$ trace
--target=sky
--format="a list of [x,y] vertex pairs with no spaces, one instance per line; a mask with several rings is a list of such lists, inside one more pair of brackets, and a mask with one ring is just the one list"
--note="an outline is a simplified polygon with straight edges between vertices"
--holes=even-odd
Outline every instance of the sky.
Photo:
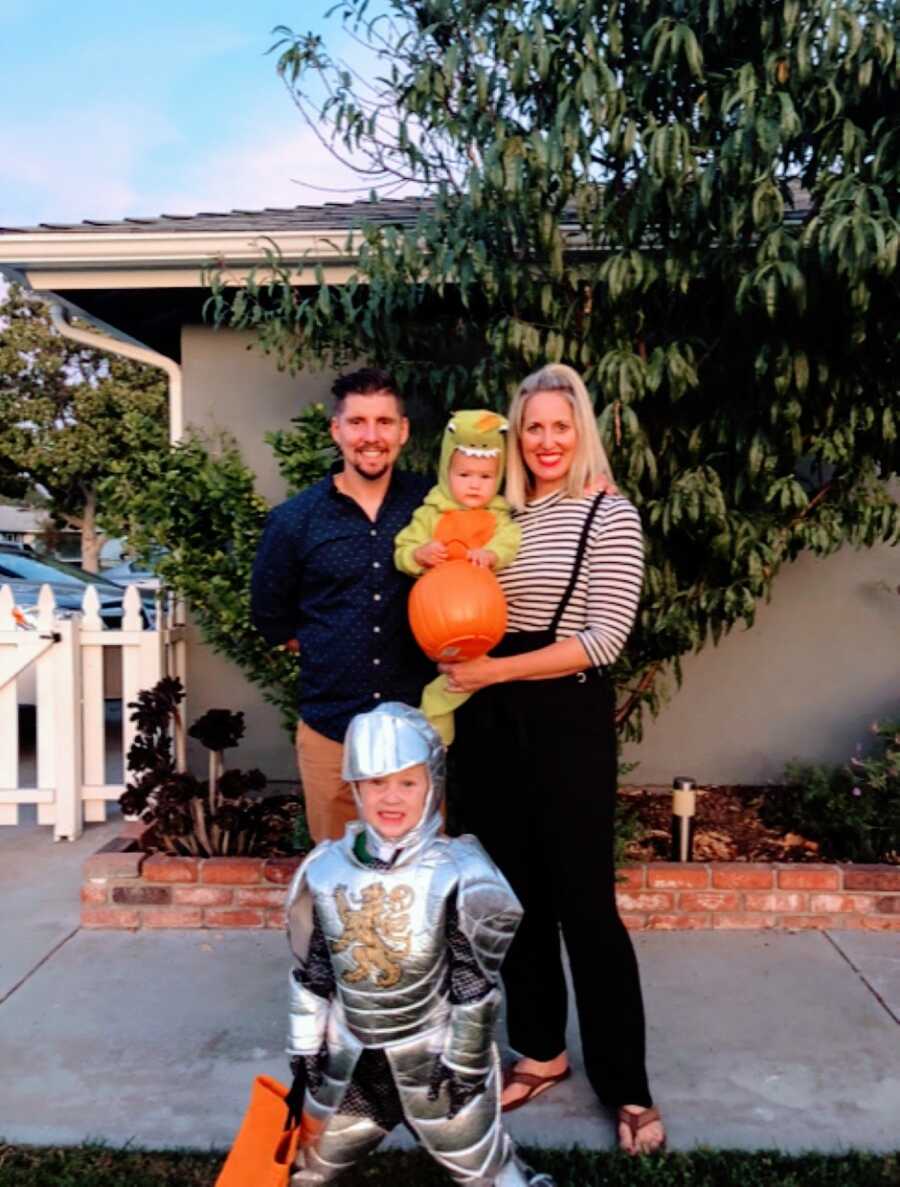
[[0,0],[0,42],[4,50],[0,73],[0,226],[230,210],[352,200],[361,194],[324,193],[299,183],[343,188],[359,182],[335,162],[305,126],[275,70],[275,55],[267,55],[275,25],[322,33],[332,55],[349,55],[358,65],[360,53],[342,31],[338,16],[324,20],[333,0],[227,0],[84,0],[75,6],[54,0]]

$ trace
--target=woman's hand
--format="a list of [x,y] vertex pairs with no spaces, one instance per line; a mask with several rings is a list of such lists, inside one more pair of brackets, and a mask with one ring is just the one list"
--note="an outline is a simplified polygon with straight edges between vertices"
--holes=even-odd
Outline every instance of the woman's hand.
[[612,479],[601,475],[594,482],[586,484],[584,492],[586,496],[592,497],[600,493],[611,495],[618,495],[620,492],[618,487]]
[[479,549],[469,549],[467,553],[467,558],[470,563],[478,567],[486,567],[493,570],[496,566],[497,562],[497,554],[488,549],[481,548]]
[[487,656],[478,659],[438,664],[439,671],[445,675],[448,691],[470,693],[500,681],[500,660]]

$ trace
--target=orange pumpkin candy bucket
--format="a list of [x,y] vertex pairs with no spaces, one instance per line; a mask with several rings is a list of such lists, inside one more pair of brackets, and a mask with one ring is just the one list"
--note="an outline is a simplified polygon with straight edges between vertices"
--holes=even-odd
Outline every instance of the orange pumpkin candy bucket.
[[288,1089],[271,1077],[260,1075],[253,1082],[248,1108],[216,1183],[216,1187],[287,1187],[300,1140],[300,1126],[286,1128],[288,1112],[285,1100]]
[[466,560],[450,560],[428,571],[415,582],[409,597],[409,621],[415,638],[426,655],[433,661],[470,660],[484,655],[499,643],[506,631],[507,615],[505,598],[496,577],[490,569],[473,565]]

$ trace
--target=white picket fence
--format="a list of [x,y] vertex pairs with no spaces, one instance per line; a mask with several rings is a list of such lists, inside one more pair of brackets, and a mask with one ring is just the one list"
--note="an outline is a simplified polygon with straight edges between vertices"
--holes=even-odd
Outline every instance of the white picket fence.
[[[139,691],[153,686],[164,675],[179,676],[184,683],[184,628],[176,622],[177,606],[159,601],[155,628],[144,627],[139,591],[132,585],[124,593],[121,629],[107,629],[100,617],[100,603],[95,587],[86,589],[80,614],[60,615],[50,587],[42,586],[35,625],[26,625],[16,607],[10,586],[0,586],[0,825],[17,825],[21,804],[37,804],[37,823],[53,826],[55,839],[75,840],[82,833],[84,823],[106,820],[106,803],[121,796],[124,782],[107,782],[107,740],[110,703],[121,702],[121,737],[112,748],[115,758],[126,755],[136,732],[126,707]],[[20,786],[20,705],[33,704],[36,724],[35,753],[26,755],[37,776],[32,786]],[[185,740],[181,725],[175,736],[176,756],[183,769]]]

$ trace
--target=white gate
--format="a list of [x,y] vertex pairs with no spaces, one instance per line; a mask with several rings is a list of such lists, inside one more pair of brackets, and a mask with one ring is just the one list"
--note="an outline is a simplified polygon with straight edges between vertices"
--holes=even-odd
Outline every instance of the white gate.
[[[183,627],[174,623],[175,607],[157,603],[157,621],[151,630],[145,626],[139,592],[133,585],[124,591],[121,629],[107,629],[100,617],[100,602],[95,587],[87,587],[80,614],[59,616],[51,589],[45,585],[41,591],[35,624],[28,624],[16,608],[10,586],[0,586],[0,825],[18,824],[20,804],[36,804],[38,824],[53,825],[55,839],[75,839],[82,833],[84,823],[106,820],[106,802],[117,799],[124,790],[124,776],[107,782],[110,719],[121,722],[120,730],[113,726],[115,757],[124,759],[136,733],[127,706],[141,689],[150,688],[166,674],[185,679]],[[25,747],[35,779],[32,785],[21,786],[22,736],[19,725],[26,711],[34,714],[35,732],[33,747],[29,736]],[[181,725],[174,738],[179,767],[183,769],[185,738]]]

